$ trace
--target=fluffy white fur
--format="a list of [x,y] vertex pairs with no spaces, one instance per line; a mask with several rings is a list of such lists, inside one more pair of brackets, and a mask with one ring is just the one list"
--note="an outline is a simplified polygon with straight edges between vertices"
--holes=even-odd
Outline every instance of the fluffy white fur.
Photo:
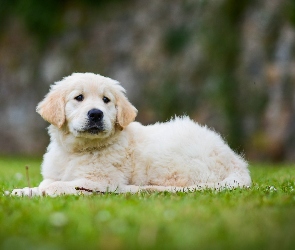
[[[125,91],[118,82],[106,77],[91,73],[75,73],[52,85],[49,93],[38,106],[37,110],[45,120],[51,123],[49,127],[50,142],[42,164],[42,174],[44,179],[38,187],[18,189],[13,190],[12,195],[51,195],[88,193],[92,191],[105,192],[137,192],[141,190],[176,191],[196,190],[206,188],[213,188],[220,189],[224,188],[245,187],[251,185],[251,179],[247,168],[247,164],[242,157],[233,152],[217,133],[192,121],[187,117],[177,117],[168,122],[145,126],[133,121],[136,115],[136,110],[124,95]],[[102,124],[104,130],[93,134],[84,130],[89,119],[87,115],[88,111],[95,108],[101,110],[104,114]],[[82,93],[84,97],[83,101],[78,101],[74,98]],[[106,103],[102,100],[105,96],[111,101]]]

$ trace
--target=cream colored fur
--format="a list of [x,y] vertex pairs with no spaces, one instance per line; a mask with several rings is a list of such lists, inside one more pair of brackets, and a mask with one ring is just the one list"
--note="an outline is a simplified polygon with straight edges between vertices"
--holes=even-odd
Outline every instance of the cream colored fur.
[[[246,162],[240,156],[233,152],[217,133],[192,121],[187,117],[177,117],[168,122],[146,126],[134,121],[137,111],[125,96],[125,91],[118,82],[111,79],[97,74],[87,73],[75,73],[52,85],[49,93],[37,107],[37,112],[50,123],[49,132],[51,140],[44,158],[42,166],[42,174],[44,179],[38,187],[18,189],[13,190],[12,195],[48,195],[52,196],[66,194],[92,193],[89,191],[107,192],[137,192],[142,190],[177,191],[199,190],[205,188],[212,188],[219,189],[251,186],[251,180]],[[101,110],[104,114],[103,121],[104,131],[96,134],[82,132],[88,119],[87,112],[94,108]],[[84,94],[84,100],[79,102],[74,98],[80,94]],[[104,95],[110,99],[109,103],[102,102]]]

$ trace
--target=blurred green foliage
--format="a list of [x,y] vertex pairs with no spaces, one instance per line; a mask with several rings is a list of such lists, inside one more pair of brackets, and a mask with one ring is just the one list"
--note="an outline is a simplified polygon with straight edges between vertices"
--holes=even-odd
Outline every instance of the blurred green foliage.
[[188,114],[192,112],[194,108],[197,101],[195,91],[188,91],[184,89],[181,89],[179,84],[174,79],[170,79],[165,81],[165,82],[155,89],[149,90],[147,93],[148,99],[149,99],[154,111],[155,111],[157,116],[160,121],[170,120],[172,118],[176,115],[180,116]]
[[5,22],[9,14],[16,17],[20,18],[24,23],[26,28],[36,36],[38,41],[42,45],[47,41],[49,37],[61,30],[61,14],[64,5],[66,1],[50,0],[45,0],[41,1],[35,0],[3,0],[0,4],[0,8],[1,22]]
[[33,0],[27,0],[25,1],[16,1],[15,10],[16,14],[22,18],[26,24],[29,30],[39,37],[38,38],[41,43],[45,43],[49,37],[51,37],[55,33],[59,31],[61,27],[59,26],[61,23],[60,21],[61,17],[62,5],[63,1],[41,0],[43,1]]
[[243,122],[241,109],[243,104],[239,95],[240,88],[235,69],[239,59],[240,43],[239,41],[241,29],[240,27],[242,18],[245,10],[251,2],[247,0],[238,1],[232,0],[222,1],[218,8],[215,8],[210,18],[211,27],[207,27],[204,31],[204,44],[208,58],[208,62],[211,66],[210,70],[217,80],[218,90],[218,101],[221,106],[226,117],[228,130],[231,131],[227,139],[230,145],[237,150],[241,149],[243,146],[243,137],[244,133],[242,124]]
[[171,28],[166,32],[164,43],[164,46],[167,52],[173,55],[174,54],[179,52],[183,49],[184,49],[188,42],[190,37],[191,33],[187,28],[182,26],[183,27]]
[[47,43],[50,37],[54,37],[62,32],[64,28],[63,15],[62,15],[65,8],[69,5],[74,5],[82,7],[87,6],[87,7],[99,9],[111,3],[121,2],[118,0],[86,0],[82,1],[76,0],[41,0],[43,1],[35,0],[0,0],[0,22],[4,24],[6,20],[10,15],[20,18],[24,23],[26,28],[35,36],[41,47]]
[[[75,70],[99,72],[107,75],[115,64],[131,67],[137,82],[141,75],[148,76],[143,80],[145,100],[134,104],[140,109],[145,105],[146,110],[152,112],[151,122],[168,120],[175,115],[187,114],[208,121],[206,115],[207,110],[212,113],[213,126],[221,124],[219,128],[225,136],[231,147],[238,151],[243,148],[253,146],[252,137],[261,138],[261,144],[270,144],[265,134],[257,136],[265,127],[264,117],[269,99],[269,88],[268,70],[275,74],[277,69],[272,68],[277,62],[278,47],[285,26],[295,25],[295,0],[283,0],[278,10],[269,10],[276,4],[265,1],[239,0],[205,1],[207,0],[170,2],[155,9],[156,1],[151,4],[152,8],[148,11],[149,3],[131,0],[83,0],[0,0],[0,14],[1,30],[9,29],[6,24],[13,24],[15,18],[38,42],[40,53],[33,53],[37,57],[43,57],[42,51],[50,51],[50,40],[55,40],[58,48],[60,38],[71,34],[73,28],[78,30],[77,41],[66,47],[68,58],[72,64],[60,74],[68,74]],[[253,52],[246,51],[243,36],[250,34],[252,28],[264,32],[257,40],[261,55],[248,55]],[[291,80],[287,79],[283,84],[285,105],[291,107],[293,95]],[[160,29],[154,34],[156,43],[146,47],[142,45],[148,43],[149,29],[156,27]],[[148,14],[142,29],[131,23],[140,21],[141,16],[131,19],[139,13]],[[100,51],[92,54],[96,47],[98,42],[101,50],[110,51],[104,54]],[[71,21],[71,12],[77,11],[79,18]],[[243,65],[241,62],[245,53],[251,60]],[[105,26],[107,30],[100,32],[96,26]],[[157,67],[150,67],[150,73],[147,69],[158,59]],[[180,15],[172,18],[164,11]],[[33,71],[38,72],[40,63],[38,61]],[[155,56],[146,56],[155,49]],[[156,75],[153,80],[149,80],[149,75]],[[249,20],[251,15],[255,16],[250,24]],[[145,10],[134,14],[133,10]],[[28,56],[24,55],[22,60],[26,61]],[[133,9],[134,2],[140,3]],[[292,130],[286,137],[291,138]],[[121,20],[127,23],[121,26]],[[260,83],[254,83],[259,77]],[[4,36],[5,32],[1,32],[0,36]],[[142,52],[142,47],[148,51]],[[269,146],[265,146],[266,152]]]
[[292,25],[295,26],[295,0],[288,0],[286,6],[285,4],[285,9],[284,13],[288,14],[287,15],[287,17]]

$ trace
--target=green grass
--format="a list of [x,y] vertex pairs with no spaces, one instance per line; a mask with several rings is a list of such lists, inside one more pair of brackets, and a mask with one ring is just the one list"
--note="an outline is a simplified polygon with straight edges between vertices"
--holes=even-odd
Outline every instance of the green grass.
[[3,191],[28,185],[25,176],[25,164],[30,166],[30,177],[32,185],[36,185],[42,180],[39,171],[40,159],[1,157],[0,164],[0,250],[14,249],[160,249],[295,249],[295,166],[251,166],[251,173],[253,180],[253,185],[250,189],[216,192],[207,190],[199,192],[187,193],[144,193],[132,195],[128,194],[111,194],[87,196],[39,197],[12,197],[4,195]]

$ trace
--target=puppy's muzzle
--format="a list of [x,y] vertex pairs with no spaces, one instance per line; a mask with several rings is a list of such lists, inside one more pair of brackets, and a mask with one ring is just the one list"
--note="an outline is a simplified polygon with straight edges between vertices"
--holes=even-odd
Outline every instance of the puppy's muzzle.
[[87,115],[88,117],[87,131],[90,133],[94,134],[98,134],[100,132],[104,130],[103,125],[103,119],[104,115],[102,111],[98,109],[92,109],[90,110],[89,110]]

